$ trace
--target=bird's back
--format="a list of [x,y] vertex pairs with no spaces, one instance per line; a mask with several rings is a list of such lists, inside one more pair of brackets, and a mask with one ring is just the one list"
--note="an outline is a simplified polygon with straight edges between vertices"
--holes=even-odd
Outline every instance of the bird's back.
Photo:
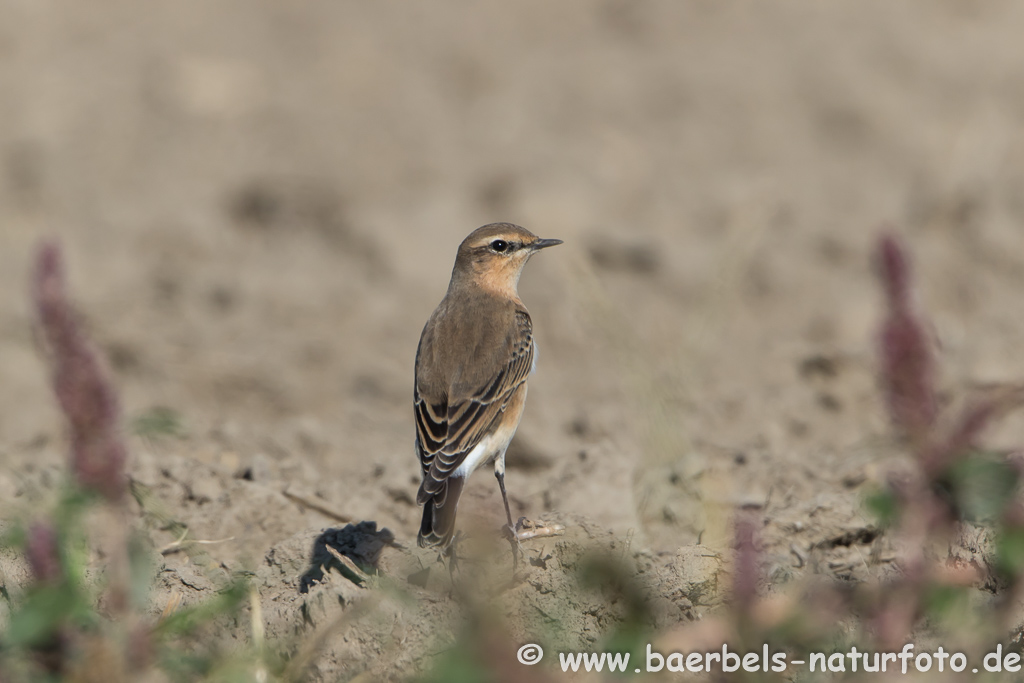
[[421,398],[434,404],[459,402],[471,398],[504,370],[510,358],[524,342],[524,337],[532,344],[532,331],[522,329],[524,322],[529,325],[529,315],[522,303],[496,297],[489,293],[478,290],[450,292],[432,314],[422,333],[416,360],[416,390]]

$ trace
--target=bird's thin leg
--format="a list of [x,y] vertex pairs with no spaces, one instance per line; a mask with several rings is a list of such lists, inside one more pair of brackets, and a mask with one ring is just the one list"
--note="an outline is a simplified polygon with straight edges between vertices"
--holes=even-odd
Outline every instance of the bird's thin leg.
[[457,547],[459,538],[459,531],[452,538],[447,548],[443,551],[443,555],[447,560],[446,564],[449,571],[450,578],[453,585],[455,585],[455,574],[460,571],[458,563]]
[[502,496],[507,518],[508,525],[509,539],[513,555],[513,575],[517,571],[519,554],[523,552],[522,547],[517,535],[517,531],[512,519],[511,513],[504,481],[504,458],[500,457],[496,462],[495,467],[495,475],[497,479]]

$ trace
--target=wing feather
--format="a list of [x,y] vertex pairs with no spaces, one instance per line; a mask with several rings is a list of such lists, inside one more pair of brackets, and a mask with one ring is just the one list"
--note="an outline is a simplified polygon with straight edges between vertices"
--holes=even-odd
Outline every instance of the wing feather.
[[534,355],[532,323],[526,310],[518,310],[515,317],[516,324],[508,342],[510,354],[507,362],[482,386],[472,388],[465,396],[449,396],[446,404],[430,404],[416,391],[414,396],[417,433],[417,450],[425,477],[418,496],[420,504],[444,490],[447,478],[490,431],[505,409],[514,392],[525,382],[532,368]]

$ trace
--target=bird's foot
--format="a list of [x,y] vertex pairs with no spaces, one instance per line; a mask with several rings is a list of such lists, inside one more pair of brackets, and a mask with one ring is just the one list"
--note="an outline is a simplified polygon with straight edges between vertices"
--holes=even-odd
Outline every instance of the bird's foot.
[[510,525],[505,525],[502,529],[502,535],[510,544],[513,556],[513,577],[517,573],[519,558],[521,556],[525,557],[525,551],[522,546],[518,536],[518,528]]
[[461,575],[461,570],[460,557],[457,552],[459,543],[462,539],[462,532],[457,530],[448,547],[441,551],[439,555],[439,560],[448,567],[450,579],[454,585],[457,574]]
[[520,556],[526,558],[526,552],[521,542],[533,539],[550,537],[563,535],[565,531],[565,526],[561,524],[529,520],[525,517],[521,517],[514,526],[505,525],[502,530],[502,535],[510,544],[513,555],[513,576],[517,571]]

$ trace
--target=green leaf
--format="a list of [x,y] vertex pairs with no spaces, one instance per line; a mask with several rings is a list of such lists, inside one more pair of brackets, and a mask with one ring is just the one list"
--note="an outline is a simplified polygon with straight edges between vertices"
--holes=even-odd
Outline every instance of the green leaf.
[[134,532],[129,539],[130,591],[132,604],[138,606],[145,606],[153,585],[154,575],[154,567],[150,550],[150,546],[140,534]]
[[235,581],[213,598],[192,607],[180,609],[169,616],[158,625],[158,632],[163,635],[187,635],[199,627],[219,617],[233,614],[248,596],[248,589],[245,581]]
[[1010,527],[1002,530],[996,537],[996,551],[997,565],[1000,570],[1012,576],[1020,576],[1024,568],[1024,528]]
[[24,602],[11,616],[5,639],[6,643],[15,647],[29,647],[44,644],[55,636],[60,627],[70,621],[90,621],[90,611],[84,598],[75,585],[66,582],[60,585],[37,587],[30,591]]
[[868,495],[865,500],[865,505],[870,513],[876,517],[880,526],[885,527],[891,527],[897,520],[899,516],[899,504],[893,492],[889,490],[879,490]]
[[963,586],[943,585],[932,585],[926,593],[924,602],[926,608],[932,615],[944,618],[963,613],[969,606],[968,588]]
[[1018,483],[1017,471],[1002,457],[989,454],[976,454],[973,456],[956,462],[948,470],[945,477],[957,508],[965,519],[972,521],[989,521],[998,517],[1011,501]]
[[154,438],[163,437],[185,437],[185,432],[180,415],[174,410],[170,408],[157,406],[136,417],[132,422],[132,431],[139,436]]

